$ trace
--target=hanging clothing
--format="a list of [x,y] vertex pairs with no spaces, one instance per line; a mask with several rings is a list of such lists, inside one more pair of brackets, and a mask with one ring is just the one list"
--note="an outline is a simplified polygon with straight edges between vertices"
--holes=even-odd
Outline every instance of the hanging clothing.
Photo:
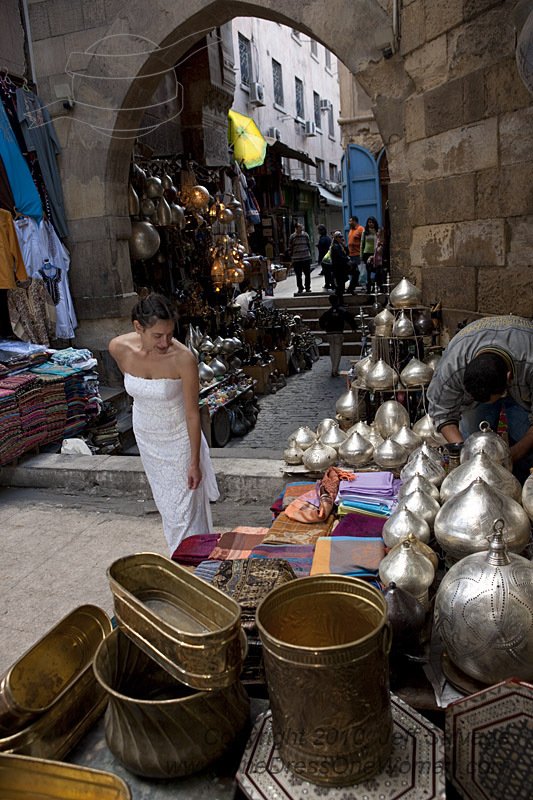
[[37,157],[49,199],[52,221],[59,236],[63,238],[68,237],[68,228],[65,211],[62,187],[57,161],[57,157],[62,150],[52,121],[47,108],[43,106],[40,99],[33,92],[19,88],[16,92],[17,114],[28,151],[36,151]]
[[34,183],[27,163],[22,154],[3,104],[0,102],[0,155],[3,160],[17,211],[32,217],[39,221],[43,218],[42,204],[36,187]]
[[15,203],[4,163],[0,156],[0,208],[3,208],[15,214]]
[[43,248],[39,225],[32,217],[18,217],[14,222],[15,229],[26,270],[29,277],[41,279],[39,271],[42,265],[43,259]]
[[47,347],[50,345],[50,338],[55,336],[56,320],[55,307],[48,293],[42,280],[31,279],[28,287],[18,287],[7,291],[9,315],[13,332],[20,340],[43,345]]
[[60,240],[51,223],[44,219],[39,226],[42,259],[39,273],[56,307],[56,338],[70,339],[74,337],[74,330],[78,325],[69,287],[68,274],[70,266],[70,255]]
[[28,277],[11,215],[8,210],[0,209],[0,289],[14,289],[16,286],[16,281],[26,281]]

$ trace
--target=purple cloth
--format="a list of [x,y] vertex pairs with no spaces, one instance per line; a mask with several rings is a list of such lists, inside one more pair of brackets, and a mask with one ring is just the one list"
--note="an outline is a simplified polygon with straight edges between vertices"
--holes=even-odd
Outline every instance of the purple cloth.
[[378,517],[355,513],[345,514],[333,530],[330,535],[334,537],[338,536],[367,537],[381,537],[383,527],[388,517]]
[[394,496],[397,484],[399,485],[392,472],[381,471],[379,472],[356,473],[356,479],[349,481],[341,481],[339,487],[339,496],[345,496],[345,493],[354,493],[361,495],[383,496],[388,497]]

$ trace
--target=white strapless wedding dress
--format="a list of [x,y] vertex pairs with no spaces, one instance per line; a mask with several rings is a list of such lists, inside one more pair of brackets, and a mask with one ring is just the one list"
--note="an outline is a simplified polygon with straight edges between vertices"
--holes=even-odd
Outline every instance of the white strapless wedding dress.
[[164,532],[171,556],[183,538],[196,534],[213,533],[212,519],[209,502],[218,499],[219,495],[216,479],[205,437],[201,435],[200,464],[202,480],[197,490],[189,490],[187,484],[190,459],[190,445],[184,410],[182,383],[180,379],[146,379],[126,373],[124,377],[124,385],[127,392],[133,399],[133,428],[142,462],[158,509],[162,517]]

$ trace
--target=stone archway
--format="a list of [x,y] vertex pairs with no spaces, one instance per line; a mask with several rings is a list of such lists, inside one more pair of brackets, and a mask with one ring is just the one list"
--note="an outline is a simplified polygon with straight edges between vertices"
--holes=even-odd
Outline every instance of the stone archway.
[[[118,138],[121,130],[134,130],[164,68],[170,68],[193,43],[199,31],[213,28],[237,16],[256,16],[294,27],[318,40],[335,53],[361,83],[372,100],[373,109],[387,152],[390,178],[389,203],[393,240],[393,266],[423,283],[426,301],[440,295],[445,306],[462,316],[503,310],[530,315],[529,289],[533,282],[533,138],[530,134],[533,101],[518,77],[514,59],[515,32],[509,17],[516,0],[468,0],[442,6],[429,0],[401,4],[400,51],[392,55],[382,45],[390,39],[391,20],[384,9],[394,4],[375,0],[218,0],[190,0],[186,4],[168,0],[115,0],[106,4],[85,4],[79,1],[67,4],[42,2],[29,4],[36,69],[41,96],[48,102],[55,100],[54,86],[65,81],[65,63],[79,71],[79,100],[69,118],[55,122],[64,145],[61,163],[71,235],[73,292],[81,321],[78,340],[100,352],[126,319],[133,300],[128,245],[130,229],[125,190],[132,140]],[[125,34],[140,47],[119,60],[112,47]],[[158,48],[157,53],[141,50],[148,40]],[[95,127],[109,127],[112,137],[95,132]]]

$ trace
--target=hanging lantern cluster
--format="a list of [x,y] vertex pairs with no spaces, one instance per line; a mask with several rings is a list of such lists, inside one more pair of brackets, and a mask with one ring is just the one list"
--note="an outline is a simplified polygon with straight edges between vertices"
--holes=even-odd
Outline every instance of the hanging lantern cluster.
[[210,250],[210,255],[212,259],[211,278],[216,292],[220,292],[225,285],[230,284],[238,284],[242,282],[245,276],[244,265],[244,247],[237,241],[226,235],[218,237],[216,243]]

